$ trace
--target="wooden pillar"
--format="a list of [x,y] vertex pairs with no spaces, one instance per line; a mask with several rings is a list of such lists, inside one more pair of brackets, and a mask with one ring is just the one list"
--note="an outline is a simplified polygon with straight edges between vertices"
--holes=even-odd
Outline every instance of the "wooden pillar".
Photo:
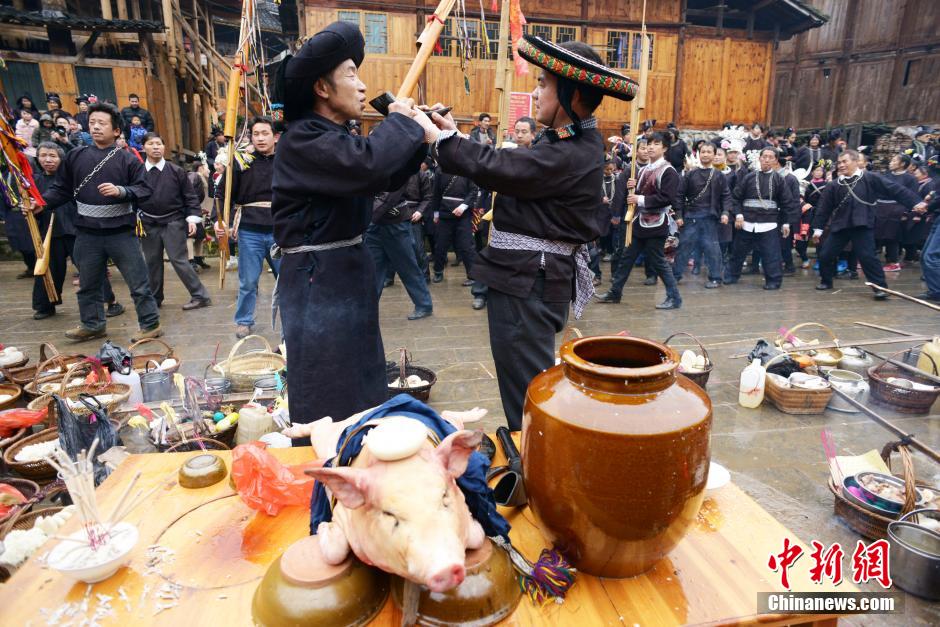
[[[687,0],[681,0],[680,9],[680,19],[681,25],[678,32],[677,54],[676,61],[676,68],[674,80],[674,97],[672,118],[681,129],[685,122],[680,120],[681,102],[681,86],[683,78],[684,58],[684,49],[686,34]],[[636,133],[639,129],[631,129],[631,133]]]
[[110,0],[101,0],[101,4],[102,18],[106,20],[112,20],[113,16],[111,4]]
[[499,95],[499,101],[497,135],[497,146],[501,145],[508,127],[509,110],[514,66],[508,62],[509,49],[510,45],[509,20],[510,4],[509,0],[503,0],[500,15],[498,53],[495,82],[495,87]]
[[140,0],[130,0],[130,6],[129,4],[130,11],[130,15],[131,19],[136,20],[141,20]]
[[201,147],[201,116],[196,105],[196,96],[193,76],[190,74],[184,79],[184,83],[187,108],[188,130],[188,136],[185,140],[187,147],[194,152],[198,152]]
[[128,15],[127,0],[116,0],[118,16],[118,19],[124,20],[128,20]]
[[[170,64],[175,68],[177,64],[176,37],[176,28],[174,20],[171,0],[161,0],[163,18],[166,29],[166,34],[167,50]],[[105,3],[107,0],[103,0]]]
[[719,123],[725,120],[729,119],[728,110],[728,85],[732,60],[731,55],[731,39],[726,36],[723,41],[722,61],[720,74],[721,78],[718,87],[720,91],[719,108]]

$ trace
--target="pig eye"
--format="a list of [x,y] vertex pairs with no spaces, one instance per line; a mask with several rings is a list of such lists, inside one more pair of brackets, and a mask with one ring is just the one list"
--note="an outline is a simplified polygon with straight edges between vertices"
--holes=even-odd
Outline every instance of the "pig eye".
[[397,516],[396,516],[392,513],[386,510],[382,512],[382,514],[389,517],[394,520],[395,525],[393,525],[397,528],[399,524],[399,520]]

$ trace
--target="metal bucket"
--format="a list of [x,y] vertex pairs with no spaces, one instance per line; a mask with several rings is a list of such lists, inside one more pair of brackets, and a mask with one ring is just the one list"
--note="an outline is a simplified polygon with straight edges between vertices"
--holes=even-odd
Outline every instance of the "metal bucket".
[[919,509],[901,517],[898,521],[889,523],[887,529],[890,547],[891,574],[895,585],[907,592],[926,599],[935,601],[940,600],[940,534],[919,525],[905,521],[909,517],[915,514],[937,518],[937,510]]
[[[869,391],[869,387],[863,376],[854,371],[839,369],[831,369],[826,374],[832,387],[845,393],[861,403]],[[860,411],[844,399],[838,394],[833,394],[826,408],[848,413],[856,413]]]
[[207,392],[213,395],[225,395],[231,392],[232,383],[230,379],[222,377],[209,377],[205,379],[205,384]]
[[170,373],[161,371],[149,371],[140,375],[140,380],[143,399],[145,403],[169,400],[172,396],[174,387],[172,381],[172,376]]
[[850,371],[862,375],[862,377],[867,377],[868,369],[875,365],[875,361],[868,353],[861,349],[853,347],[847,347],[843,349],[843,357],[838,364],[839,369]]

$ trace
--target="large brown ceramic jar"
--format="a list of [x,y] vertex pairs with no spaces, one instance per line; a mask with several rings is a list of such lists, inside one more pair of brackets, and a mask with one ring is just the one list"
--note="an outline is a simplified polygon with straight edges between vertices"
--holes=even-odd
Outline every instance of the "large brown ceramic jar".
[[602,577],[629,577],[647,571],[677,545],[696,516],[703,498],[710,458],[711,402],[703,389],[677,373],[678,357],[672,349],[656,342],[632,337],[603,336],[578,339],[561,346],[561,364],[536,376],[528,388],[523,418],[522,451],[525,482],[529,503],[544,534],[583,572]]

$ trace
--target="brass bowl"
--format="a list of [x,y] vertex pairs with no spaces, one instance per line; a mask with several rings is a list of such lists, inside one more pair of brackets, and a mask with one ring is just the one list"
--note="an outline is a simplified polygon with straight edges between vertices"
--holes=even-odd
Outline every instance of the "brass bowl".
[[287,627],[297,625],[315,625],[319,627],[351,627],[365,625],[380,612],[386,601],[389,590],[388,574],[365,565],[353,556],[338,566],[329,566],[322,558],[317,537],[311,536],[294,543],[270,566],[255,592],[252,604],[252,617],[255,625],[266,627]]
[[214,454],[205,453],[193,456],[186,460],[179,470],[178,480],[181,487],[195,489],[211,486],[223,480],[227,473],[224,461],[218,456]]
[[[506,552],[496,548],[488,538],[482,548],[466,552],[466,577],[461,584],[452,590],[442,593],[435,593],[420,585],[418,612],[418,623],[422,625],[441,626],[471,625],[478,627],[496,624],[513,613],[521,597],[521,592],[515,571]],[[399,577],[392,577],[392,597],[398,607],[402,607],[405,581]]]

